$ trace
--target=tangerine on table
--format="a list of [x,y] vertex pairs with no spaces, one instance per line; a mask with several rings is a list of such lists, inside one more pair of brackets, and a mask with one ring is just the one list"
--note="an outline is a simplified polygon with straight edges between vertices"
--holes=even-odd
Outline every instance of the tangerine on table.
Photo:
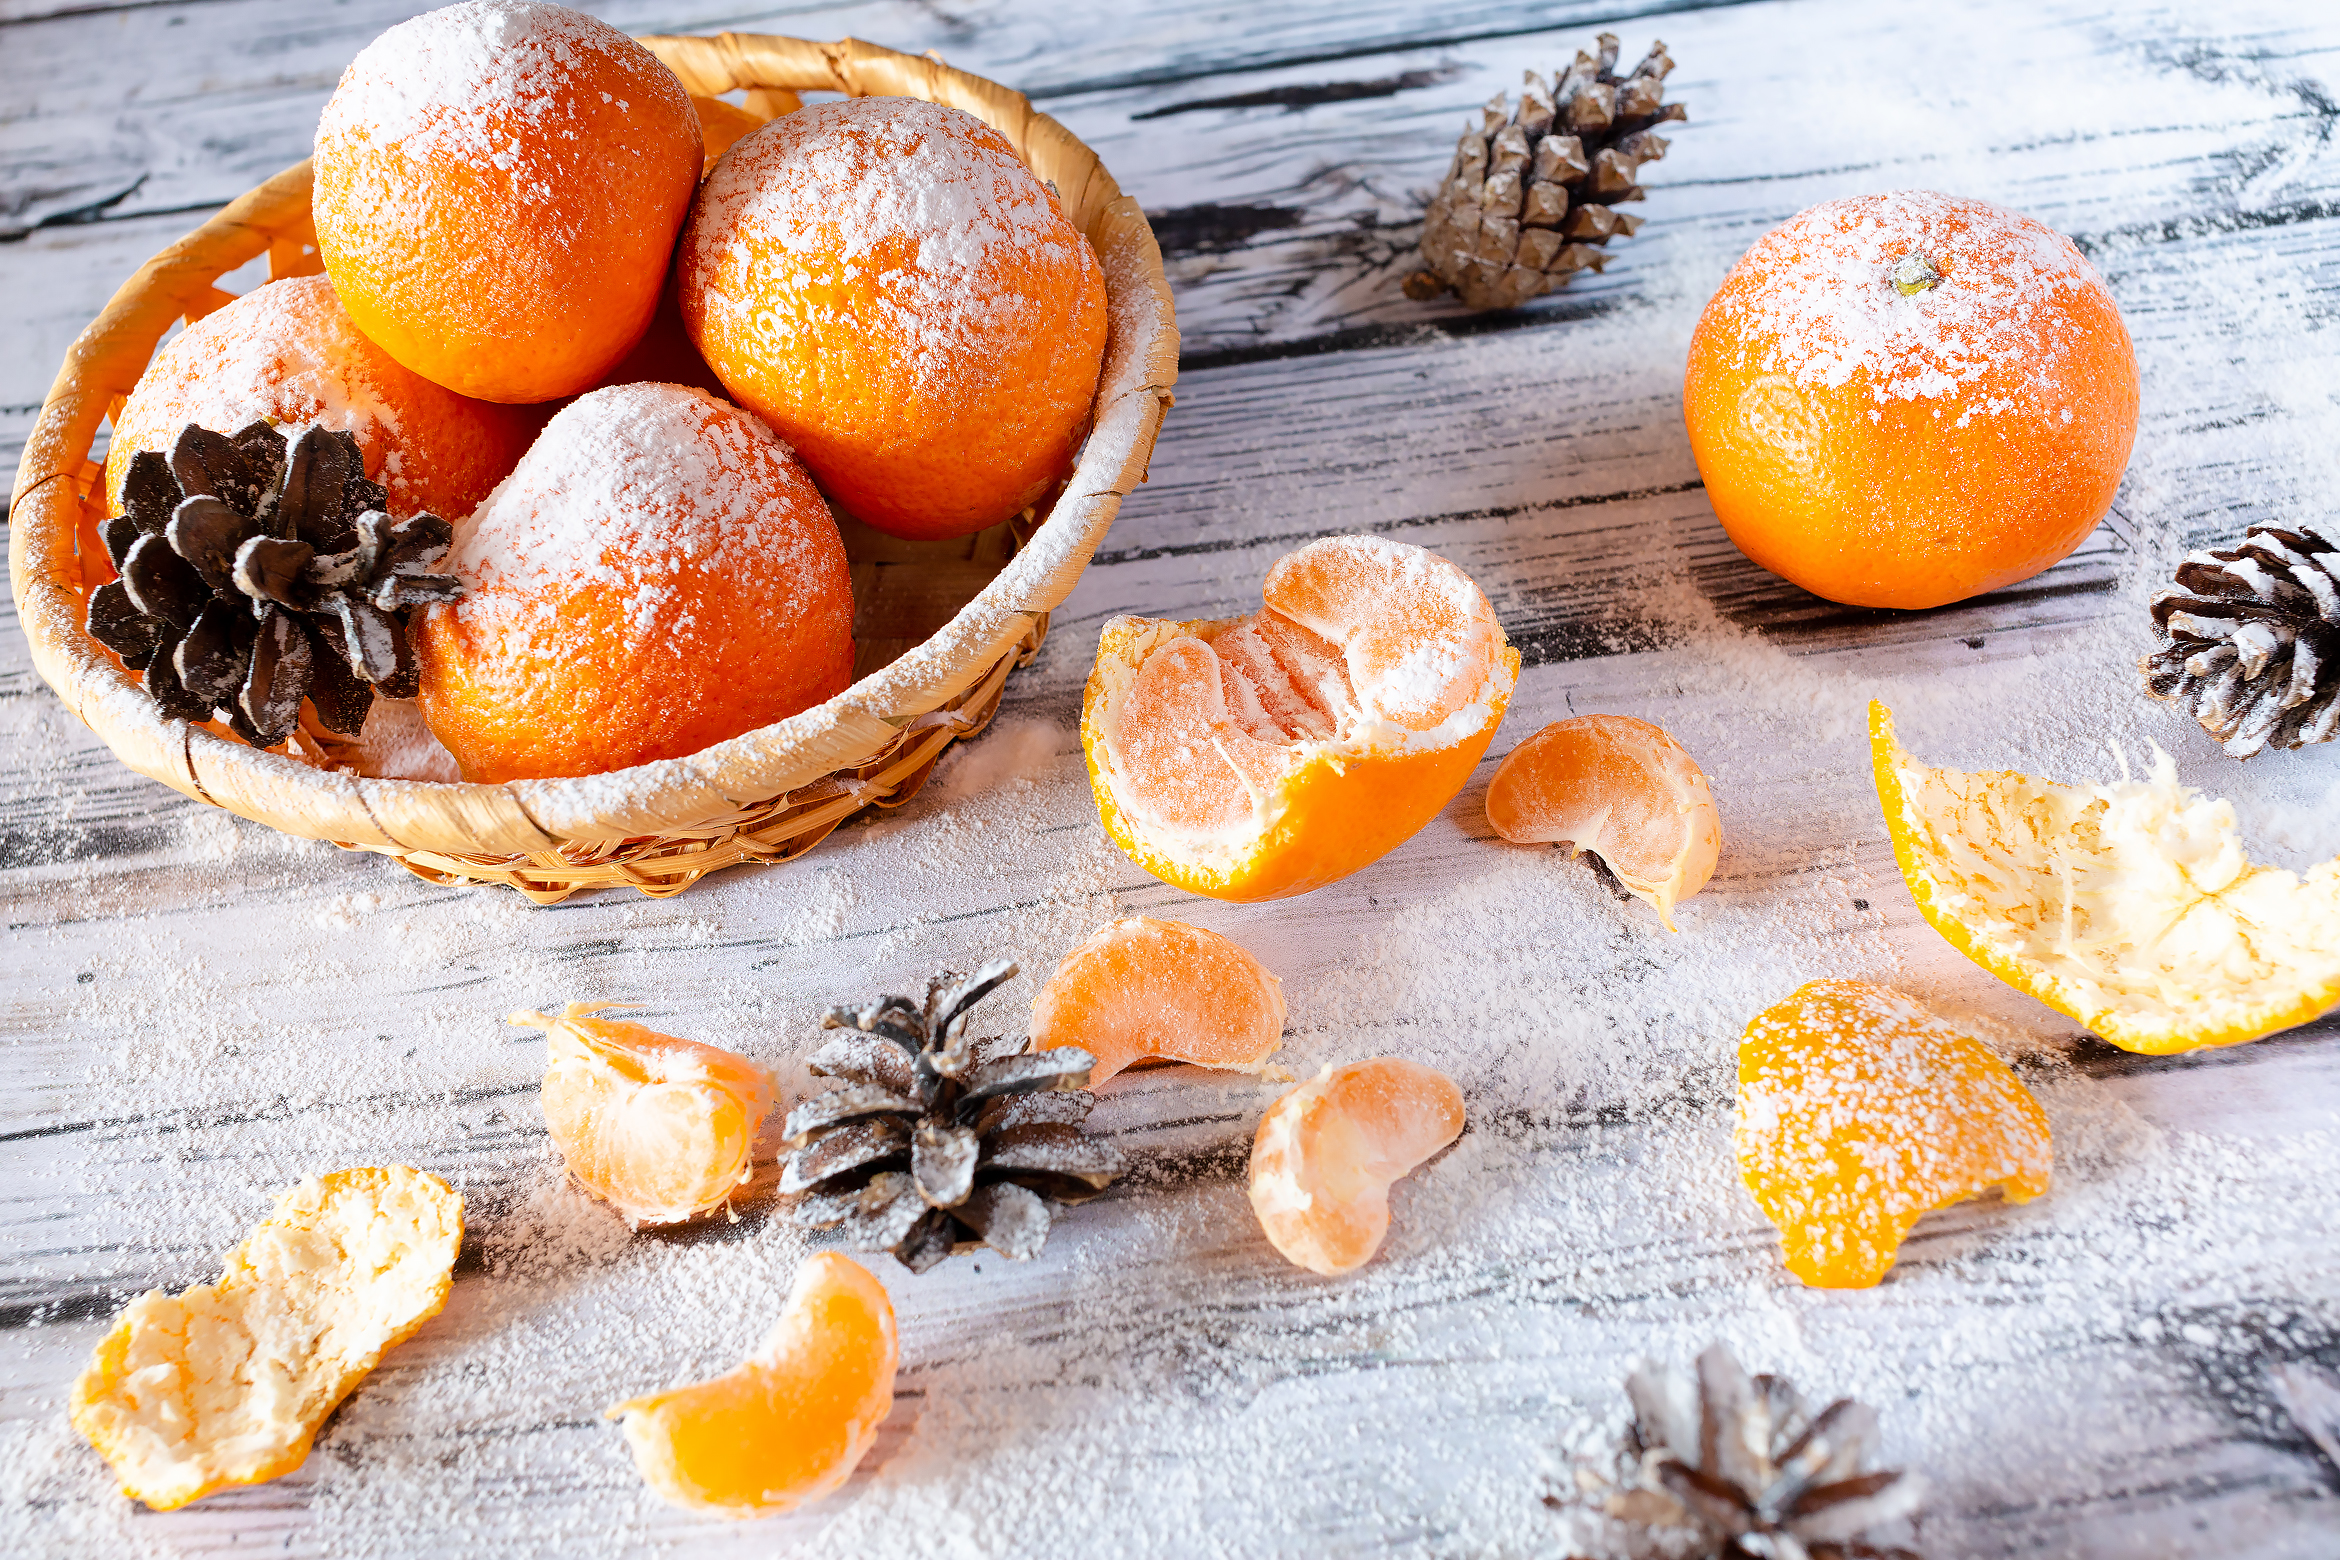
[[1209,1067],[1254,1070],[1280,1045],[1285,1012],[1280,982],[1243,948],[1218,933],[1176,921],[1136,916],[1108,924],[1066,957],[1035,998],[1030,1025],[1032,1051],[1077,1044],[1097,1058],[1087,1086],[1093,1089],[1138,1060],[1157,1059]]
[[1103,273],[1086,240],[1004,137],[964,110],[913,99],[877,96],[810,105],[785,114],[731,146],[699,192],[680,252],[682,310],[694,341],[735,399],[773,423],[839,504],[863,521],[899,537],[959,537],[1017,515],[1069,471],[1089,425],[1107,331]]
[[638,42],[584,13],[534,0],[466,0],[389,28],[357,55],[343,76],[317,127],[312,205],[322,259],[357,325],[395,359],[435,382],[484,400],[537,403],[594,386],[644,331],[702,166],[702,131],[688,94],[670,70]]
[[424,715],[469,781],[593,774],[692,753],[820,704],[849,685],[852,655],[849,569],[834,520],[811,482],[771,430],[750,414],[685,387],[639,383],[589,392],[556,415],[510,477],[460,530],[444,567],[466,582],[467,597],[416,619]]
[[1379,1249],[1389,1226],[1388,1188],[1456,1139],[1465,1123],[1461,1091],[1442,1073],[1400,1057],[1381,1057],[1337,1067],[1328,1065],[1317,1078],[1301,1085],[1270,1106],[1258,1126],[1249,1171],[1249,1198],[1271,1244],[1293,1263],[1328,1277],[1361,1267]]
[[534,433],[526,414],[452,392],[399,364],[356,328],[324,275],[269,282],[195,322],[156,353],[117,416],[106,460],[106,491],[110,509],[118,513],[130,458],[142,450],[168,451],[189,422],[230,434],[259,418],[273,420],[291,437],[309,424],[354,435],[368,476],[384,485],[396,515],[427,510],[455,520],[467,514],[510,472]]
[[640,1474],[664,1499],[687,1509],[745,1518],[785,1512],[825,1496],[842,1485],[868,1449],[891,1406],[899,1349],[894,1311],[884,1287],[861,1265],[833,1251],[812,1256],[800,1270],[782,1315],[756,1356],[714,1380],[632,1399],[608,1409],[608,1417],[620,1418]]
[[1873,1287],[1892,1264],[1899,1245],[1919,1216],[1998,1186],[2010,1202],[2026,1202],[2048,1191],[2053,1155],[2046,1114],[2013,1073],[1985,1048],[1905,997],[1856,980],[1811,981],[1751,1021],[1739,1047],[1736,1150],[1742,1176],[1765,1215],[1778,1227],[1788,1269],[1809,1286],[1839,1288]]
[[1826,599],[1866,607],[1927,608],[2029,579],[2071,552],[2110,508],[2136,433],[2139,394],[2133,347],[2109,290],[2072,242],[2031,218],[1975,200],[1908,190],[1816,205],[1763,236],[1735,266],[1702,314],[1691,343],[1684,393],[1687,430],[1710,499],[1730,538],[1757,564]]
[[1515,685],[1519,661],[1479,588],[1458,567],[1418,547],[1366,535],[1316,540],[1274,564],[1263,587],[1264,609],[1244,619],[1181,622],[1122,616],[1106,623],[1084,699],[1082,741],[1102,821],[1110,836],[1145,870],[1186,891],[1244,902],[1293,894],[1330,883],[1376,860],[1414,834],[1452,799],[1490,743]]

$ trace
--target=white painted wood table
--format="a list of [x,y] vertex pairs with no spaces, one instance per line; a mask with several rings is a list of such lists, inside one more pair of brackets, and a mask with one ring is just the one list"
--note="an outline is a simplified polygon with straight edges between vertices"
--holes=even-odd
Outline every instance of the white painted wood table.
[[[874,3],[735,12],[621,0],[601,9],[628,30],[770,30],[920,48],[1024,89],[1094,146],[1153,215],[1179,291],[1185,374],[1151,472],[992,728],[915,801],[782,868],[729,873],[668,902],[601,894],[542,911],[503,891],[430,888],[383,860],[272,835],[134,778],[69,715],[0,631],[0,1037],[0,1551],[37,1555],[1160,1554],[1558,1555],[1574,1543],[1541,1498],[1620,1415],[1626,1366],[1728,1339],[1746,1362],[1880,1407],[1888,1457],[1933,1481],[1918,1544],[1934,1555],[2340,1555],[2340,1479],[2267,1385],[2273,1365],[2340,1366],[2340,1022],[2191,1059],[2129,1058],[1993,982],[1922,925],[1892,863],[1865,769],[1860,711],[1882,695],[1921,754],[2091,781],[2163,744],[2190,781],[2232,796],[2256,849],[2295,869],[2340,849],[2340,750],[2231,761],[2137,686],[2147,596],[2183,553],[2266,519],[2332,522],[2340,483],[2340,17],[2321,4],[1591,4]],[[1040,975],[1096,925],[1140,909],[1230,932],[1285,979],[1292,1068],[1395,1050],[1448,1069],[1469,1092],[1471,1132],[1400,1192],[1385,1254],[1346,1282],[1288,1268],[1260,1238],[1242,1191],[1248,1136],[1273,1088],[1170,1069],[1115,1083],[1096,1116],[1142,1167],[1023,1266],[961,1258],[919,1279],[874,1258],[901,1311],[901,1390],[876,1450],[841,1494],[794,1517],[734,1527],[685,1519],[643,1492],[603,1405],[726,1367],[758,1341],[808,1244],[766,1205],[694,1232],[638,1236],[561,1186],[534,1099],[543,1043],[501,1016],[574,998],[634,999],[659,1027],[758,1055],[800,1090],[818,1008],[1004,951]],[[2072,558],[2022,588],[1926,615],[1850,612],[1804,597],[1741,560],[1706,505],[1678,418],[1684,343],[1704,298],[1758,232],[1815,200],[1917,184],[2003,201],[2078,237],[2119,296],[2140,351],[2145,424],[2117,512]],[[1491,762],[1547,719],[1608,709],[1663,723],[1706,764],[1726,822],[1721,872],[1670,937],[1562,854],[1491,840],[1476,783],[1412,843],[1344,883],[1294,901],[1240,908],[1181,897],[1129,866],[1100,832],[1073,736],[1080,684],[1105,617],[1245,611],[1269,562],[1308,536],[1362,528],[1436,548],[1482,581],[1529,665]],[[0,468],[10,467],[64,346],[134,265],[238,192],[300,157],[338,71],[409,0],[0,0]],[[160,1517],[125,1502],[64,1421],[66,1387],[126,1295],[203,1280],[278,1189],[317,1169],[401,1160],[461,1184],[472,1227],[450,1308],[364,1384],[296,1475]],[[1878,1290],[1813,1293],[1791,1279],[1728,1158],[1733,1042],[1756,1008],[1827,972],[1884,978],[1962,1018],[2018,1062],[2058,1132],[2056,1190],[2021,1209],[1988,1200],[1927,1218]],[[1420,199],[1473,108],[1605,27],[1672,46],[1691,121],[1649,176],[1648,227],[1604,274],[1516,314],[1476,320],[1400,296]],[[1014,1024],[1030,972],[993,1004]]]

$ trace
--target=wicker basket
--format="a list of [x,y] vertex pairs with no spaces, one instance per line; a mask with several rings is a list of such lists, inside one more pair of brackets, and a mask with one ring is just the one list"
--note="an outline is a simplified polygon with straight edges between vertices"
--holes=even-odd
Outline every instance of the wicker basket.
[[1103,263],[1110,333],[1091,434],[1074,473],[1047,508],[958,544],[904,544],[846,522],[862,657],[853,686],[822,706],[686,757],[586,779],[479,785],[368,778],[333,762],[332,751],[295,738],[302,757],[254,750],[211,729],[163,718],[134,679],[84,632],[85,592],[111,576],[96,529],[104,517],[101,464],[89,458],[100,423],[116,415],[168,328],[233,301],[216,280],[266,253],[271,279],[318,271],[307,162],[268,180],[142,267],[71,347],[25,450],[10,511],[12,589],[37,667],[70,707],[134,769],[189,796],[290,833],[390,855],[433,882],[507,884],[542,904],[600,885],[671,895],[724,866],[796,857],[862,808],[901,804],[917,791],[946,747],[991,718],[1011,670],[1029,658],[1147,463],[1176,376],[1178,337],[1159,251],[1143,215],[1086,147],[1019,94],[941,63],[864,44],[728,34],[643,39],[698,97],[748,89],[748,108],[763,118],[793,106],[797,90],[916,97],[958,106],[991,123],[1056,190]]

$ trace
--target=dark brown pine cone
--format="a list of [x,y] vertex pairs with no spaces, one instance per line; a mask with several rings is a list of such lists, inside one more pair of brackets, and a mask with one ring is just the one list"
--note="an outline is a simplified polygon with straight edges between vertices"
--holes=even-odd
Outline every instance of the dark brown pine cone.
[[2232,757],[2247,758],[2265,748],[2295,748],[2333,740],[2340,727],[2340,547],[2313,529],[2256,526],[2237,549],[2192,552],[2175,574],[2177,589],[2158,592],[2150,609],[2163,646],[2140,662],[2152,695],[2181,703]]

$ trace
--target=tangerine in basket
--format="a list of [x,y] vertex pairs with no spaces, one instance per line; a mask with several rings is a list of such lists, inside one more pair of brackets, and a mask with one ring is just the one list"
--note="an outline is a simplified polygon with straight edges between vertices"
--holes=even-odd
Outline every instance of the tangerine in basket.
[[1989,204],[1920,190],[1824,202],[1765,234],[1734,267],[1703,313],[1691,342],[1684,393],[1687,430],[1711,503],[1733,541],[1757,564],[1824,598],[1862,607],[1921,608],[1953,602],[2030,578],[2070,553],[2110,508],[2136,433],[2140,395],[2132,344],[2110,292],[2075,245],[2034,219]]
[[2005,1063],[1913,1001],[1879,987],[1853,980],[1817,980],[1751,1020],[1740,1045],[1738,1064],[1738,1119],[1733,1139],[1742,1176],[1766,1217],[1779,1228],[1788,1269],[1809,1286],[1839,1288],[1873,1287],[1893,1263],[1898,1246],[1921,1215],[1997,1187],[2010,1202],[2026,1202],[2048,1191],[2053,1156],[2047,1117]]
[[290,438],[310,424],[354,435],[368,476],[387,488],[394,514],[427,510],[455,520],[467,514],[508,474],[535,432],[526,413],[455,394],[398,363],[356,328],[324,275],[272,281],[197,321],[157,352],[117,415],[104,473],[109,512],[119,512],[130,458],[144,449],[168,452],[186,424],[231,432],[263,417],[278,424]]
[[1086,239],[1003,136],[966,111],[913,99],[876,96],[810,105],[783,115],[731,146],[699,192],[680,251],[682,309],[694,341],[735,399],[773,423],[839,504],[863,521],[899,537],[931,539],[961,536],[1013,517],[1069,472],[1089,425],[1107,330],[1103,273]]
[[1667,929],[1674,930],[1673,905],[1697,893],[1713,874],[1721,843],[1719,819],[1705,776],[1687,752],[1662,728],[1628,716],[1592,715],[1551,723],[1518,745],[1500,764],[1484,799],[1489,824],[1501,838],[1518,843],[1569,842],[1575,850],[1595,853],[1625,888],[1653,906]]
[[1270,568],[1261,611],[1242,619],[1178,622],[1121,615],[1106,623],[1084,698],[1082,740],[1104,827],[1136,864],[1180,889],[1238,902],[1274,898],[1324,886],[1374,861],[1416,833],[1453,798],[1493,739],[1520,665],[1483,593],[1460,568],[1418,547],[1370,536],[1337,536],[1310,543]]
[[1249,1171],[1249,1198],[1271,1244],[1292,1263],[1328,1277],[1352,1271],[1373,1257],[1388,1232],[1390,1187],[1456,1139],[1465,1123],[1462,1092],[1441,1073],[1401,1057],[1381,1057],[1324,1070],[1271,1105],[1258,1126]]
[[628,1400],[607,1411],[621,1422],[640,1474],[664,1499],[686,1509],[742,1518],[782,1513],[819,1499],[840,1487],[869,1448],[890,1409],[899,1350],[894,1311],[884,1287],[865,1268],[838,1253],[811,1256],[800,1269],[782,1315],[756,1356],[714,1380]]
[[415,620],[423,714],[468,781],[590,775],[691,753],[820,704],[849,685],[852,605],[845,553],[829,509],[788,450],[758,418],[700,392],[675,385],[637,384],[601,389],[579,398],[554,417],[506,482],[460,528],[443,568],[465,581],[467,597]]
[[1218,933],[1176,921],[1135,916],[1108,924],[1066,957],[1035,998],[1030,1025],[1030,1050],[1076,1044],[1097,1058],[1087,1086],[1093,1088],[1142,1059],[1256,1072],[1280,1043],[1286,1009],[1279,981],[1242,947]]
[[321,257],[353,319],[396,360],[445,387],[491,401],[538,403],[592,387],[626,352],[647,325],[703,163],[702,127],[682,83],[642,45],[590,15],[536,0],[466,0],[391,27],[360,52],[345,72],[317,127],[312,205]]

